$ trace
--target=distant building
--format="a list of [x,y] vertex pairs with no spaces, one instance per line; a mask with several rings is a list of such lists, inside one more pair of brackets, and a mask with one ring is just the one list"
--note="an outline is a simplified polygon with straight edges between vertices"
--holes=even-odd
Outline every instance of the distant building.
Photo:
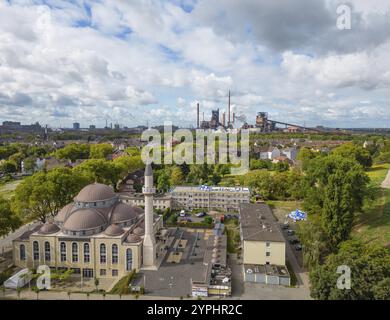
[[37,121],[35,124],[27,125],[23,125],[19,122],[8,121],[4,121],[0,127],[0,134],[7,134],[17,132],[31,133],[42,134],[44,133],[44,129]]
[[80,128],[80,123],[76,122],[74,123],[73,124],[73,129],[75,130],[79,130]]
[[256,204],[240,204],[239,212],[240,214],[240,227],[243,255],[244,280],[248,282],[255,282],[269,284],[286,285],[290,285],[290,276],[286,266],[286,241],[274,216],[268,204],[258,203]]
[[273,160],[276,158],[281,156],[281,151],[276,147],[265,147],[263,148],[259,148],[257,152],[258,156],[259,159],[266,160]]
[[185,209],[190,210],[198,208],[201,208],[209,210],[238,211],[240,203],[250,203],[250,190],[246,187],[227,187],[205,186],[177,186],[171,190],[172,200],[172,207],[176,209]]
[[[144,207],[145,205],[145,201],[144,197],[142,193],[135,193],[131,194],[123,193],[121,194],[120,195],[120,200],[124,203],[129,204],[140,207]],[[155,209],[164,210],[172,207],[172,198],[170,194],[155,194],[153,200],[153,208]]]
[[90,124],[89,129],[93,130],[96,129],[96,125],[91,125]]
[[288,148],[284,149],[281,150],[282,156],[286,156],[289,160],[294,161],[296,161],[298,153],[298,152],[297,148],[293,147],[292,148]]

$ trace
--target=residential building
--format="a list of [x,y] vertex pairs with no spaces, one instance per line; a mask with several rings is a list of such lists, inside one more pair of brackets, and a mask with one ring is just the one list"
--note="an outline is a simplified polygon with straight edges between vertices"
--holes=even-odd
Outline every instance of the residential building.
[[290,285],[290,277],[286,267],[286,241],[280,228],[269,206],[263,203],[249,204],[240,204],[240,229],[241,233],[244,274],[245,281],[272,284],[277,284]]
[[250,189],[246,187],[227,187],[205,186],[179,186],[175,187],[170,191],[172,198],[172,207],[175,209],[184,209],[191,210],[201,208],[207,210],[236,211],[238,211],[240,203],[250,203]]

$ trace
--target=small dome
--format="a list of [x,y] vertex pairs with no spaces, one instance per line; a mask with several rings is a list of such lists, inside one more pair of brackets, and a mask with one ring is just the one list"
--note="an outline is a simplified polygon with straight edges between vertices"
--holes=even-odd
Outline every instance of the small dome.
[[140,236],[144,235],[144,229],[141,227],[136,227],[133,231],[134,234]]
[[116,197],[116,196],[112,188],[106,185],[98,183],[94,183],[94,184],[87,185],[87,186],[83,188],[75,198],[74,200],[76,201],[83,202],[94,202],[108,200],[113,198]]
[[123,234],[124,230],[118,226],[114,224],[112,224],[106,229],[104,233],[109,236],[118,236],[122,234]]
[[126,242],[131,243],[137,243],[141,241],[141,238],[137,235],[133,234],[129,234],[126,240]]
[[119,223],[131,220],[137,217],[138,214],[135,206],[128,205],[124,203],[118,203],[113,210],[111,214],[111,218],[110,221],[112,224]]
[[67,218],[72,211],[73,211],[74,207],[73,203],[70,203],[68,204],[62,208],[54,218],[55,223],[56,222],[63,223]]
[[47,222],[39,229],[38,233],[41,234],[50,234],[55,233],[61,230],[60,229],[56,224],[55,224],[51,222]]
[[107,222],[104,216],[100,213],[95,210],[91,209],[82,209],[76,211],[72,213],[68,219],[64,222],[64,228],[71,231],[76,231],[93,229],[105,226]]

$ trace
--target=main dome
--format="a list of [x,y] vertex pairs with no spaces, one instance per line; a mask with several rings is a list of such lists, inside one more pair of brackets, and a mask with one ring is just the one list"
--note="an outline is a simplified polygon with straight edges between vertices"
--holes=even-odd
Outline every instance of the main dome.
[[71,231],[77,231],[94,229],[104,227],[107,223],[107,221],[103,214],[99,213],[97,210],[91,209],[81,209],[72,213],[64,223],[64,229]]
[[109,200],[115,198],[116,196],[112,188],[106,185],[98,183],[88,185],[82,189],[74,199],[77,202],[95,202]]
[[111,216],[110,222],[113,223],[119,223],[128,221],[133,219],[137,217],[138,213],[137,212],[136,207],[122,203],[118,203],[113,210]]

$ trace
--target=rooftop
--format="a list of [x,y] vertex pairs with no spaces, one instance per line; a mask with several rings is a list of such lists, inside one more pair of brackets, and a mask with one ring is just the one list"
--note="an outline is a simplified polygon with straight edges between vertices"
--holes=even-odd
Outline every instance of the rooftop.
[[273,214],[270,207],[266,204],[262,203],[250,204],[252,203],[241,203],[240,206],[240,221],[241,229],[243,240],[256,241],[264,241],[285,242],[285,239]]
[[197,192],[201,191],[206,192],[240,192],[249,193],[250,191],[248,187],[229,187],[209,186],[202,185],[200,186],[177,186],[172,189],[171,192]]

